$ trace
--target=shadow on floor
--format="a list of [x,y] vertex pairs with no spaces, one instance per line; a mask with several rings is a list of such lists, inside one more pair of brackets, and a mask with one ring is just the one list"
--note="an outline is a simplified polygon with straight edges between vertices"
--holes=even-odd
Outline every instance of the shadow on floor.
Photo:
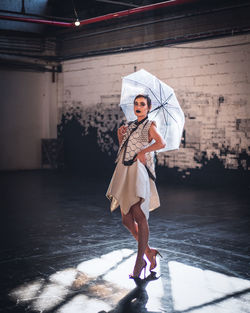
[[153,272],[144,279],[139,279],[141,278],[134,279],[135,283],[136,283],[137,287],[130,291],[126,296],[121,299],[115,309],[112,310],[107,312],[105,311],[101,311],[98,313],[157,313],[155,312],[149,311],[146,309],[146,305],[148,301],[148,294],[146,290],[147,285],[151,281],[157,280],[159,277],[156,276],[154,272]]

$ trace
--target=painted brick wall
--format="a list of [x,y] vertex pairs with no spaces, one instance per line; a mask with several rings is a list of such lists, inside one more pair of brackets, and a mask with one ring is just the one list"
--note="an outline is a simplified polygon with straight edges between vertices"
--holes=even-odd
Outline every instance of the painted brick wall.
[[174,168],[181,172],[184,177],[190,175],[190,169],[200,169],[212,160],[216,159],[225,169],[250,169],[250,99],[250,35],[242,35],[159,48],[73,60],[63,63],[63,72],[60,77],[59,88],[59,116],[58,124],[59,134],[66,123],[75,118],[83,126],[81,135],[86,136],[90,126],[97,129],[97,141],[101,151],[110,154],[117,151],[116,130],[123,118],[123,114],[118,105],[121,87],[121,78],[126,75],[142,68],[150,72],[171,86],[175,91],[186,117],[185,129],[181,146],[179,150],[157,154],[158,164],[169,168]]

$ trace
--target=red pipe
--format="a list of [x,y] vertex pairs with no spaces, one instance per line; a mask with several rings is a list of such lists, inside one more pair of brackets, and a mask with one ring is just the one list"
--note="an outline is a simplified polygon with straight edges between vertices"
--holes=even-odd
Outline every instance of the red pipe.
[[70,27],[75,26],[74,23],[61,22],[48,20],[39,19],[29,18],[18,17],[10,16],[0,15],[0,19],[10,20],[14,21],[25,22],[37,23],[50,25],[59,26]]
[[[101,16],[88,19],[87,19],[80,21],[80,26],[94,23],[98,22],[112,19],[126,16],[130,16],[130,15],[144,12],[163,8],[165,7],[178,5],[185,4],[198,1],[199,0],[169,0],[171,1],[167,1],[140,7],[117,12],[115,13],[111,13]],[[76,27],[74,23],[75,22],[70,23],[39,19],[10,16],[0,15],[0,19],[10,20],[23,22],[27,22],[44,24],[56,26],[69,27]]]

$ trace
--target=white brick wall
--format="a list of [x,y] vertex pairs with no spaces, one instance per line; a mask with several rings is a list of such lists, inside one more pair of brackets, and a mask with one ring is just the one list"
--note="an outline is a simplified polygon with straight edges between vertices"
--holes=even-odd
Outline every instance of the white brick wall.
[[[164,47],[125,53],[100,56],[68,61],[63,63],[63,72],[60,77],[59,96],[59,112],[66,112],[71,106],[80,106],[84,110],[89,109],[85,117],[97,114],[98,110],[105,114],[100,139],[105,133],[105,129],[110,131],[116,122],[111,122],[107,117],[107,112],[112,115],[120,111],[118,106],[121,87],[121,77],[134,72],[134,66],[138,70],[142,68],[152,73],[175,89],[178,98],[186,116],[186,146],[177,151],[169,152],[158,156],[159,163],[171,167],[176,167],[183,169],[201,167],[200,163],[194,160],[194,156],[206,151],[208,159],[215,154],[223,161],[226,168],[237,168],[237,155],[246,149],[249,156],[249,129],[236,129],[236,119],[250,119],[250,105],[249,101],[250,91],[250,44],[242,45],[237,44],[250,42],[250,34],[177,45],[169,47]],[[226,156],[220,156],[221,149],[227,149]],[[218,100],[221,95],[225,101],[219,104]],[[92,126],[100,127],[92,122]],[[101,138],[98,144],[102,145]]]

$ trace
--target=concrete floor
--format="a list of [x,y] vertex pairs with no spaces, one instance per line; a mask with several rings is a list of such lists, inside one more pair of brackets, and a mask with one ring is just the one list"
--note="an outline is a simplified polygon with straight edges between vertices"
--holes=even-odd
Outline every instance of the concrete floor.
[[249,188],[237,189],[221,189],[157,184],[162,206],[150,214],[150,245],[157,247],[163,256],[158,262],[157,274],[162,276],[154,281],[147,271],[148,279],[143,281],[141,287],[136,287],[135,282],[127,277],[133,269],[137,244],[121,223],[119,210],[109,213],[109,201],[104,197],[110,180],[92,179],[88,180],[70,173],[59,173],[51,171],[25,171],[23,172],[2,173],[0,178],[1,202],[1,228],[2,232],[0,298],[2,312],[49,312],[66,313],[127,312],[208,313],[237,313],[250,312],[249,221]]

